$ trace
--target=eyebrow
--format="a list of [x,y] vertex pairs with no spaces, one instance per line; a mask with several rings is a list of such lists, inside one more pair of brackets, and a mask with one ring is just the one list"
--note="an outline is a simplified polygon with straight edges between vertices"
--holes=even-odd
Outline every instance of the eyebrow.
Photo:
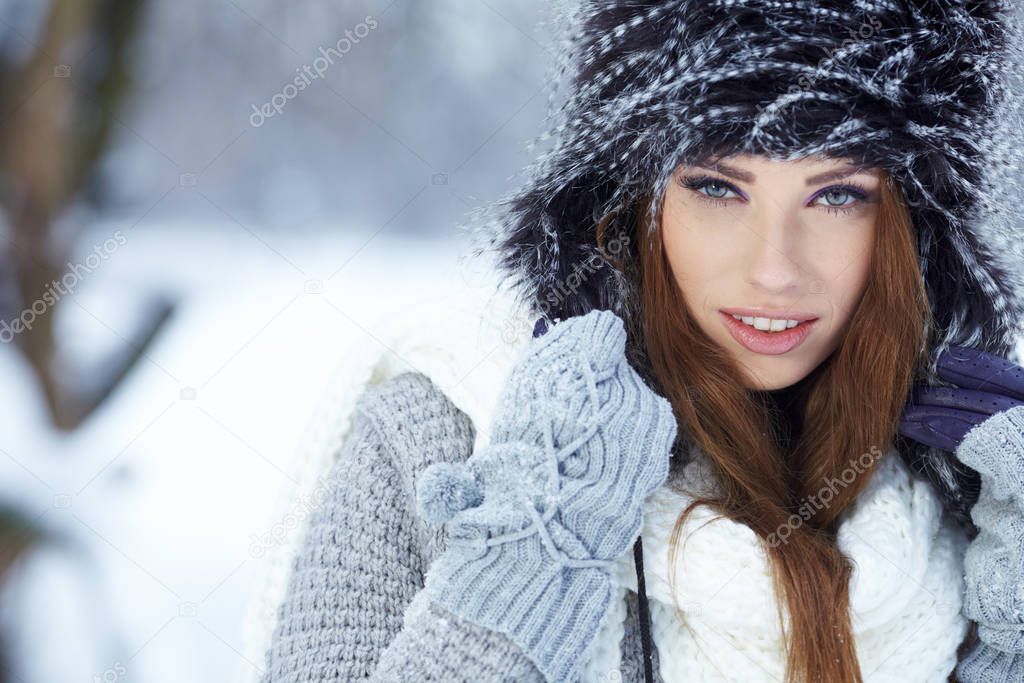
[[[823,182],[845,178],[860,173],[870,171],[868,166],[851,164],[844,168],[820,173],[806,179],[806,185],[810,186]],[[753,174],[723,163],[711,164],[696,164],[697,167],[712,170],[737,180],[749,183],[755,182],[756,178]]]

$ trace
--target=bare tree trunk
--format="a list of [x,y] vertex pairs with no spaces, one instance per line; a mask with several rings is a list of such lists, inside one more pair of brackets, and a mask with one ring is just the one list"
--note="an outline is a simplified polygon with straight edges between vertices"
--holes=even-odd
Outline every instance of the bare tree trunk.
[[89,0],[73,1],[52,4],[35,51],[21,72],[12,79],[14,96],[25,101],[10,116],[3,141],[5,171],[10,180],[11,196],[7,198],[7,215],[13,234],[12,249],[22,311],[43,311],[34,317],[31,326],[16,337],[18,344],[35,370],[52,415],[60,415],[59,397],[49,369],[53,348],[53,314],[42,297],[52,281],[60,276],[58,264],[63,262],[63,250],[50,239],[50,225],[56,213],[65,203],[71,191],[73,130],[63,122],[68,112],[75,110],[71,82],[59,64],[64,48],[74,37],[83,33],[94,6]]
[[[163,304],[149,319],[150,328],[142,330],[109,379],[108,384],[90,395],[79,394],[56,375],[54,319],[63,292],[58,284],[77,233],[61,238],[52,230],[55,219],[76,199],[108,145],[118,109],[130,84],[125,55],[142,13],[143,0],[54,0],[49,9],[36,49],[20,69],[7,65],[0,82],[6,83],[4,109],[10,112],[0,135],[0,162],[6,182],[2,200],[11,232],[8,251],[17,287],[15,316],[29,323],[14,338],[35,373],[55,427],[72,430],[98,406],[136,363],[171,311]],[[70,43],[87,35],[97,47],[78,65],[63,64]]]

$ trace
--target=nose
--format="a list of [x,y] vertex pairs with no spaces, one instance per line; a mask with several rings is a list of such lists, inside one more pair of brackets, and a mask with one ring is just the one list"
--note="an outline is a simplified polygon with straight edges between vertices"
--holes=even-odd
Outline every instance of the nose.
[[780,210],[763,212],[750,227],[748,238],[748,248],[746,274],[747,280],[751,287],[775,295],[789,293],[797,288],[803,274],[802,259],[801,231],[797,220]]

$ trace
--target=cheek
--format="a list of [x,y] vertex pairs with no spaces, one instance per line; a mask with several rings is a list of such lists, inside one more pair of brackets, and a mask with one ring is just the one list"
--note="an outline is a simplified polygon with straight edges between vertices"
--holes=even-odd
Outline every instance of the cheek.
[[[721,274],[722,270],[720,266],[723,245],[717,244],[711,237],[712,231],[707,230],[705,225],[698,218],[685,222],[677,211],[665,211],[662,223],[662,240],[667,260],[675,280],[679,285],[685,298],[689,301],[698,300],[700,290],[709,286],[717,274]],[[706,229],[698,229],[697,224]]]
[[832,301],[838,325],[842,325],[852,316],[863,295],[870,274],[872,253],[872,243],[870,239],[863,238],[839,242],[834,249],[830,249],[830,254],[827,260],[827,268],[822,274],[828,284],[826,291]]

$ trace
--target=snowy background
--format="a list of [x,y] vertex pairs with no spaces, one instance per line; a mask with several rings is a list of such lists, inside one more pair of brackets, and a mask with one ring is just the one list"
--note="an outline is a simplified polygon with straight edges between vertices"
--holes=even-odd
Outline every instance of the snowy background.
[[[373,325],[389,309],[467,278],[465,235],[455,228],[470,209],[504,194],[534,154],[525,146],[541,129],[545,105],[544,76],[554,48],[542,25],[540,1],[465,0],[284,3],[252,0],[154,0],[144,4],[127,59],[135,79],[115,115],[109,143],[73,200],[53,220],[55,236],[68,236],[67,264],[83,264],[102,250],[103,256],[54,308],[55,363],[66,382],[85,389],[108,376],[154,311],[169,306],[170,316],[127,374],[87,418],[70,430],[53,426],[39,379],[15,343],[0,343],[0,507],[22,522],[14,540],[38,539],[17,556],[0,585],[1,681],[36,683],[83,681],[226,681],[248,663],[240,656],[242,614],[258,561],[250,544],[273,525],[272,507],[287,479],[285,470],[331,371],[352,345],[378,344]],[[17,65],[38,51],[53,2],[0,0],[0,43],[6,62]],[[83,37],[52,57],[53,79],[34,83],[7,112],[51,111],[59,78],[75,80],[103,50]],[[270,117],[254,125],[254,114],[348,30],[363,38]],[[47,140],[31,139],[29,150],[44,150]],[[10,243],[15,229],[5,225],[0,235]]]

